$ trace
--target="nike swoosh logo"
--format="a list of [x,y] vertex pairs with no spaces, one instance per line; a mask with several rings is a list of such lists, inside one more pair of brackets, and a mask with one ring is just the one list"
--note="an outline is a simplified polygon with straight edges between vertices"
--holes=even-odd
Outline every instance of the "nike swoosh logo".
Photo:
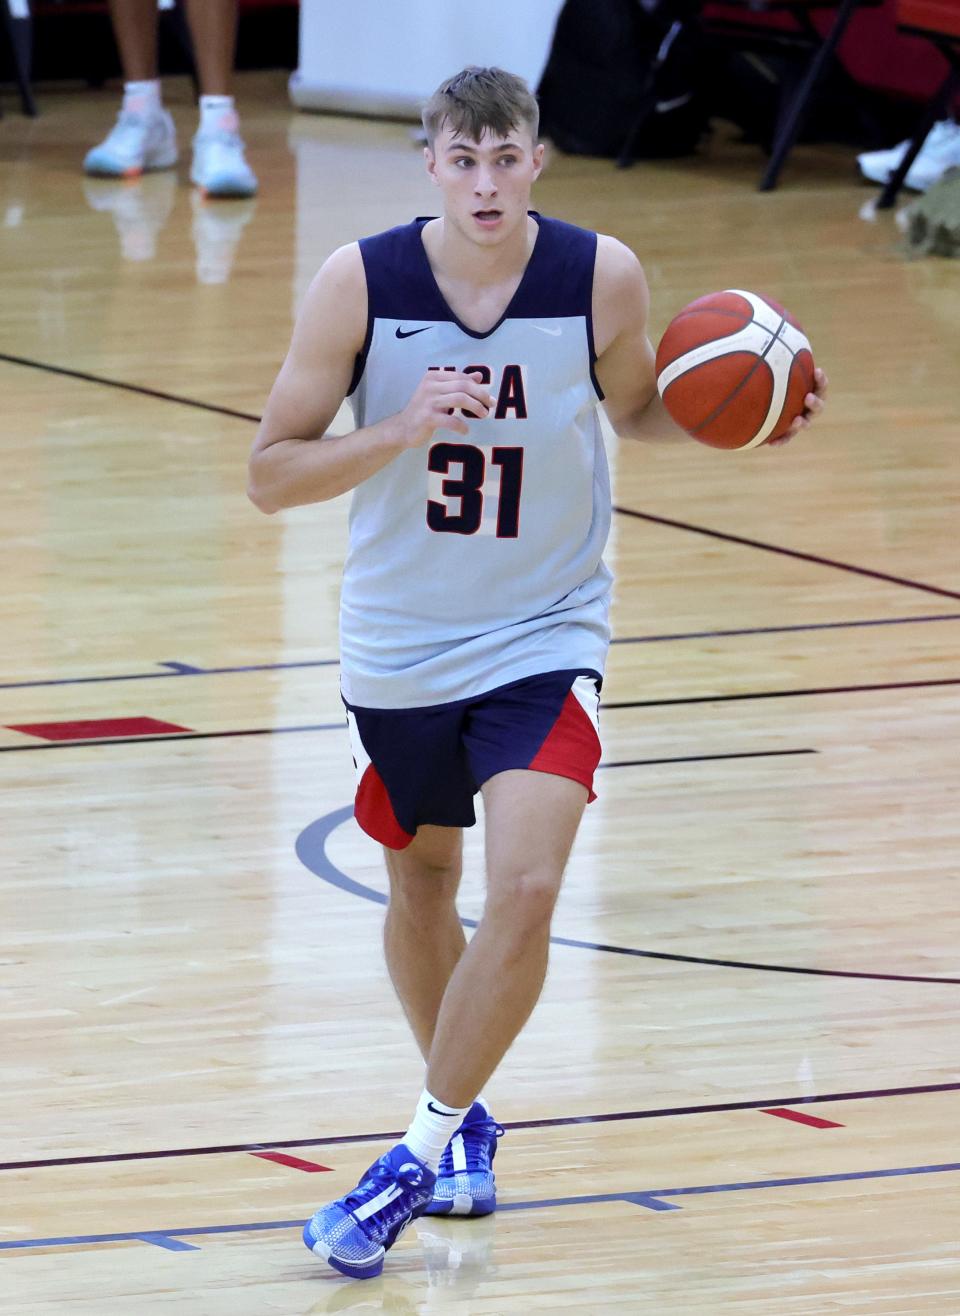
[[551,336],[559,336],[563,333],[561,328],[551,328],[540,325],[534,325],[533,327]]
[[441,1109],[434,1105],[432,1101],[428,1101],[428,1105],[427,1108],[434,1113],[451,1118],[455,1118],[458,1117],[458,1112],[453,1112]]
[[395,335],[397,339],[404,339],[426,331],[434,326],[431,325],[409,331],[405,331],[398,327],[396,328]]

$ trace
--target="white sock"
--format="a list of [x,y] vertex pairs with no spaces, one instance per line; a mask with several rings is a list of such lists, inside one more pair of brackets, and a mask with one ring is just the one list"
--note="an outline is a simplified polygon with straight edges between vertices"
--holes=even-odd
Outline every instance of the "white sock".
[[160,79],[124,82],[123,110],[145,115],[151,115],[158,114],[162,109],[162,92]]
[[459,1128],[464,1116],[469,1108],[454,1108],[434,1098],[425,1088],[418,1103],[414,1118],[402,1141],[407,1147],[435,1173],[438,1169],[441,1156],[448,1142]]
[[233,97],[225,95],[201,95],[199,104],[200,112],[199,131],[203,132],[226,128],[230,131],[236,131],[238,126],[238,118]]

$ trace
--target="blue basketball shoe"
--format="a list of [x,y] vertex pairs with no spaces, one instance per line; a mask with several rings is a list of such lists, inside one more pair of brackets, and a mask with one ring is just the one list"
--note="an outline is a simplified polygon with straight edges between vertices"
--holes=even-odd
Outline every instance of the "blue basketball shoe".
[[355,1190],[319,1209],[303,1228],[303,1240],[308,1249],[341,1273],[354,1278],[372,1278],[382,1273],[384,1254],[397,1240],[410,1221],[424,1212],[433,1195],[435,1174],[401,1142],[367,1169]]
[[423,1214],[430,1215],[481,1216],[490,1214],[496,1207],[495,1177],[492,1168],[499,1138],[505,1132],[479,1102],[473,1102],[457,1133],[451,1138],[442,1156],[432,1198]]

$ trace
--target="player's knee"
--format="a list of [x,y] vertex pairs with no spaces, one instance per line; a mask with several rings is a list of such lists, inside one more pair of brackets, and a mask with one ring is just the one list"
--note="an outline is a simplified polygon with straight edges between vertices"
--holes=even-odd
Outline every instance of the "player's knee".
[[453,902],[459,885],[461,873],[459,862],[434,861],[420,858],[416,863],[392,864],[388,868],[390,879],[390,904],[396,907],[418,910],[445,905]]
[[523,938],[539,928],[549,927],[560,888],[561,875],[548,868],[533,868],[519,871],[506,877],[501,875],[489,885],[486,912]]

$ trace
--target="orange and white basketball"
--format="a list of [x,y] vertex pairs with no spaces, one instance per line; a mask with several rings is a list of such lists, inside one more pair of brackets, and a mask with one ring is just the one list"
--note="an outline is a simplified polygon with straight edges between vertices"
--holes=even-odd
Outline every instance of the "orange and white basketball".
[[684,430],[703,443],[725,449],[750,449],[782,435],[803,409],[805,395],[814,389],[814,364],[810,344],[800,325],[784,308],[771,299],[749,291],[731,290],[709,294],[690,303],[669,323],[656,354],[657,386],[667,411]]

